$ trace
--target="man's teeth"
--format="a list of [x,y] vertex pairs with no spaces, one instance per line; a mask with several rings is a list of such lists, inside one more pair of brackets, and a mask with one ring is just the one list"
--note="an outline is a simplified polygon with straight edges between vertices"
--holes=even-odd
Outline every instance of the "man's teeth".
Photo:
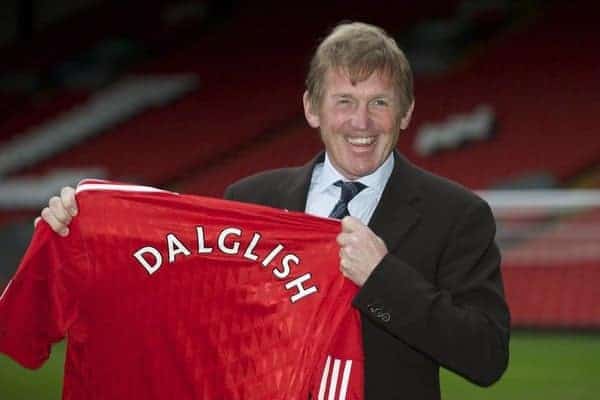
[[372,144],[375,140],[375,137],[346,137],[346,139],[350,144],[355,145],[368,145]]

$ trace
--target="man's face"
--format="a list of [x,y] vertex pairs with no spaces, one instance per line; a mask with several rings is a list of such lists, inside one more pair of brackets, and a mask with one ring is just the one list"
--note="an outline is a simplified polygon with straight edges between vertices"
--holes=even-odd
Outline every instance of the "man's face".
[[348,179],[357,179],[371,173],[381,165],[397,144],[400,129],[407,128],[412,108],[403,116],[399,113],[400,106],[398,96],[388,78],[376,72],[367,79],[353,85],[346,73],[338,70],[327,71],[325,78],[325,89],[318,110],[314,110],[306,93],[304,97],[305,116],[311,126],[320,129],[322,139],[333,166]]

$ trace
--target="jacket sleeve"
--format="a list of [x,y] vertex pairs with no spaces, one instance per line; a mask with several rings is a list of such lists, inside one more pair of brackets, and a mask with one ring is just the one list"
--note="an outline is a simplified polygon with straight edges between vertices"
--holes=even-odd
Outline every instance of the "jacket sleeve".
[[380,328],[386,330],[401,341],[434,359],[441,365],[482,386],[489,386],[501,376],[507,367],[510,317],[504,294],[500,268],[500,253],[494,241],[495,231],[494,219],[486,203],[480,200],[466,209],[456,223],[445,247],[441,252],[440,260],[437,266],[436,282],[430,282],[415,268],[403,261],[402,254],[387,254],[375,269],[354,300],[354,305]]

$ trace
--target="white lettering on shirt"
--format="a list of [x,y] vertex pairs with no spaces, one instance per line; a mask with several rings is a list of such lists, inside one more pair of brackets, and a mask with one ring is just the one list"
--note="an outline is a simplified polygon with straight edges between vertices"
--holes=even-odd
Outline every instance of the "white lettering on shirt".
[[[263,267],[272,266],[271,273],[276,280],[284,280],[289,278],[293,270],[301,264],[301,259],[295,254],[284,251],[284,244],[278,243],[269,250],[261,249],[262,234],[254,232],[250,240],[245,240],[241,229],[233,227],[222,228],[215,237],[217,243],[209,243],[206,238],[204,226],[195,226],[196,235],[197,255],[203,255],[212,254],[215,250],[226,256],[240,256],[246,260],[258,263]],[[191,250],[173,233],[166,234],[165,249],[163,253],[154,246],[146,246],[135,251],[133,255],[136,261],[151,275],[157,272],[163,265],[164,254],[171,264],[175,263],[180,258],[186,258],[193,255]],[[319,291],[318,287],[309,281],[312,277],[311,273],[305,273],[285,283],[284,288],[289,291],[295,289],[295,293],[290,296],[290,301],[294,303]]]

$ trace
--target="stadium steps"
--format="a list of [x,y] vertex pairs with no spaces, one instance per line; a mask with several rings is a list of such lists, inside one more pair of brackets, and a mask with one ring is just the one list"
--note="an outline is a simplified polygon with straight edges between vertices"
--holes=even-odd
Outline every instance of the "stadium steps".
[[503,254],[503,271],[507,296],[513,315],[513,323],[518,326],[542,326],[550,328],[600,328],[600,304],[597,300],[600,286],[600,248],[597,243],[600,232],[600,209],[596,208],[576,210],[549,218],[538,219],[527,224],[523,221],[521,225],[529,230],[523,232],[530,238],[507,248]]
[[411,147],[413,132],[401,139],[406,154],[420,165],[459,181],[472,188],[486,188],[526,173],[549,171],[561,182],[600,161],[600,137],[597,133],[597,111],[600,107],[600,81],[597,77],[600,54],[596,50],[600,37],[595,20],[575,4],[558,4],[541,20],[524,29],[512,32],[494,40],[487,49],[471,59],[466,66],[446,76],[416,82],[415,128],[425,121],[440,121],[450,114],[472,111],[479,103],[489,103],[494,109],[498,119],[498,133],[491,141],[470,145],[452,152],[442,153],[430,158],[418,156]]
[[598,300],[598,288],[600,284],[600,267],[597,262],[586,264],[575,264],[567,262],[561,266],[557,265],[549,267],[537,266],[503,267],[503,274],[506,295],[511,311],[511,322],[514,327],[525,328],[571,329],[600,329],[600,304]]
[[174,190],[183,193],[192,193],[206,196],[221,197],[226,187],[233,182],[246,176],[269,169],[302,165],[310,160],[322,147],[318,132],[308,127],[302,116],[298,116],[290,125],[278,132],[274,132],[270,135],[266,135],[258,142],[212,164],[203,167],[198,172],[176,182],[169,186]]

